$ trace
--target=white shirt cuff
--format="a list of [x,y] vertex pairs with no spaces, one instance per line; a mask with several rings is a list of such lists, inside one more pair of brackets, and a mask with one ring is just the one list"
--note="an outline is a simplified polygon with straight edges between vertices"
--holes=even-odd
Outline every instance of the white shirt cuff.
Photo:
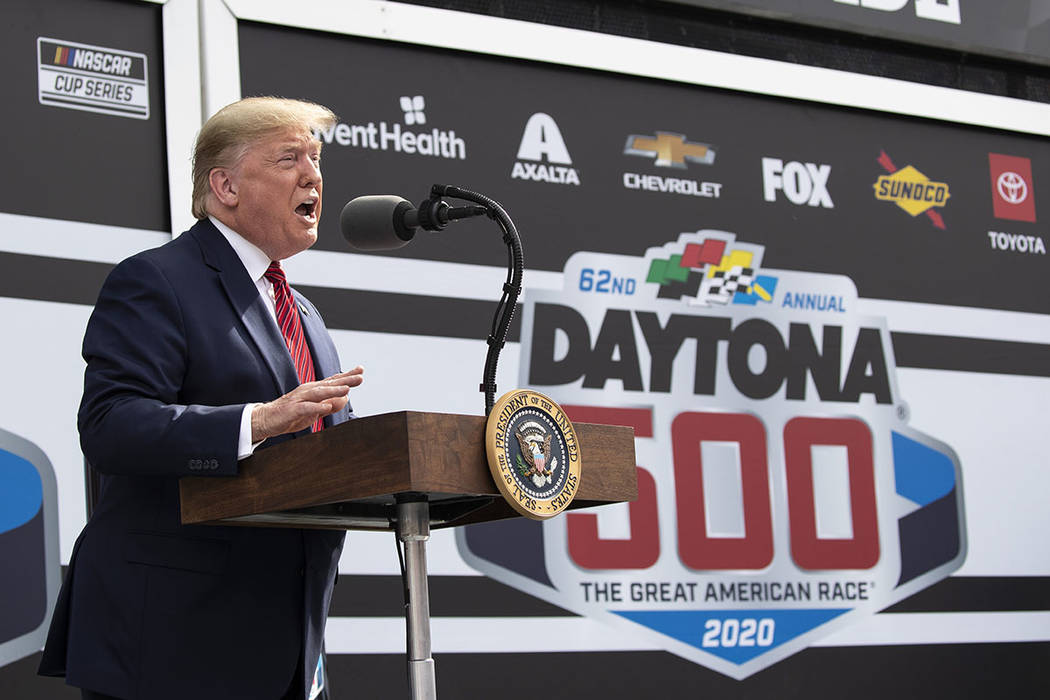
[[251,422],[252,412],[256,406],[262,405],[258,403],[252,403],[246,404],[242,412],[238,442],[238,446],[237,459],[240,460],[252,455],[254,451],[262,441],[251,443],[252,431]]

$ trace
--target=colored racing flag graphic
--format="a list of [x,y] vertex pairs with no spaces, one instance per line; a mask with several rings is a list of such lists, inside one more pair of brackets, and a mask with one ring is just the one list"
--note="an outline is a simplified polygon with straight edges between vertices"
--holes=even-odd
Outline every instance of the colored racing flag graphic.
[[724,305],[729,303],[754,305],[760,301],[770,303],[776,290],[777,278],[769,275],[758,275],[757,271],[762,255],[762,247],[742,244],[728,250],[726,241],[714,238],[687,244],[681,254],[671,255],[665,259],[654,258],[650,263],[645,282],[660,284],[658,297],[672,299],[688,296],[688,303],[701,306],[716,304]]

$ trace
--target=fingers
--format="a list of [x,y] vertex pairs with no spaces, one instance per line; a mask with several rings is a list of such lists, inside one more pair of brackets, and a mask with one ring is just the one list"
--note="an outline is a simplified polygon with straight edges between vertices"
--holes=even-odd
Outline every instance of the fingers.
[[323,383],[330,383],[353,387],[361,384],[363,380],[364,367],[359,365],[350,370],[335,374],[322,380]]
[[341,384],[330,384],[323,382],[316,382],[308,384],[302,385],[285,396],[290,400],[298,402],[319,402],[327,399],[339,397],[346,397],[349,392],[350,386]]
[[342,410],[348,403],[348,399],[347,395],[342,397],[336,397],[320,403],[321,406],[327,405],[329,407],[327,411],[321,414],[322,417]]
[[348,403],[349,389],[362,384],[364,368],[360,365],[348,371],[338,373],[321,380],[303,384],[273,401],[259,406],[253,411],[252,420],[253,441],[289,432],[295,432],[309,426],[317,419],[342,410]]

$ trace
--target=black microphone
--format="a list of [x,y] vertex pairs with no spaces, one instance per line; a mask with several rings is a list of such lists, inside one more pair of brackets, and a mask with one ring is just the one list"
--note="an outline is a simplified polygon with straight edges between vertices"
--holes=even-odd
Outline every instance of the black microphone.
[[452,207],[438,197],[426,200],[417,208],[404,198],[394,195],[368,195],[355,198],[345,205],[340,216],[342,234],[352,248],[372,251],[397,249],[411,241],[418,227],[433,231],[443,230],[450,221],[487,214],[489,210],[483,206]]

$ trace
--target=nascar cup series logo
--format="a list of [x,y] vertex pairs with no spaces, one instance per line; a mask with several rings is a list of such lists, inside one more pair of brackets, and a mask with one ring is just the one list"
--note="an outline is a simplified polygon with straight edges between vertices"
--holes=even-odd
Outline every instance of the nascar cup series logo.
[[44,105],[147,120],[150,114],[147,58],[145,54],[43,37],[37,38],[38,101]]
[[561,606],[628,631],[633,636],[740,680],[939,581],[961,566],[966,549],[959,461],[951,448],[907,425],[908,409],[898,392],[891,340],[884,319],[859,315],[856,288],[846,276],[765,268],[764,247],[738,241],[732,232],[702,230],[649,250],[641,257],[579,252],[566,262],[563,291],[529,290],[524,304],[521,381],[555,397],[573,420],[633,426],[636,437],[639,500],[531,524],[540,531],[534,537],[515,529],[515,540],[538,551],[508,557],[500,551],[509,534],[489,525],[465,528],[457,536],[463,558],[485,574]]

